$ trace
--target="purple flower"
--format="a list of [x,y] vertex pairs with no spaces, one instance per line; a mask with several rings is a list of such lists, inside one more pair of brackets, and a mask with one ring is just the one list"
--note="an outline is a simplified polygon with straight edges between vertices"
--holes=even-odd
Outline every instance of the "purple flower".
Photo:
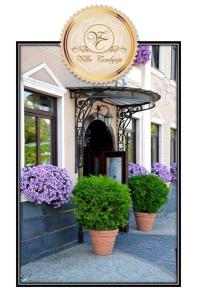
[[39,165],[35,166],[25,167],[22,174],[21,178],[20,187],[21,192],[27,196],[30,202],[39,204],[43,203],[52,204],[56,208],[70,201],[72,189],[72,182],[70,177],[65,169],[58,168],[57,166],[49,165]]
[[156,175],[160,177],[163,181],[167,182],[171,182],[172,178],[172,176],[167,167],[158,162],[154,163],[153,162],[151,169],[151,173]]
[[175,162],[171,164],[170,168],[171,176],[172,176],[171,180],[172,182],[176,181],[177,177],[177,165]]
[[149,173],[144,167],[139,165],[140,164],[130,163],[128,165],[128,178],[133,177],[131,176],[145,175]]
[[146,63],[146,62],[150,60],[151,51],[150,50],[150,46],[148,45],[138,45],[136,59],[135,57],[134,64],[137,65],[142,65]]

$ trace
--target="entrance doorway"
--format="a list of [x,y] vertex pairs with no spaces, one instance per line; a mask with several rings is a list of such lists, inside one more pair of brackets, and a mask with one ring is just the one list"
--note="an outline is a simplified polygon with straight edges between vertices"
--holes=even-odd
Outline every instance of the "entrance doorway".
[[86,131],[85,136],[86,147],[84,149],[84,166],[83,175],[86,176],[97,175],[95,176],[102,175],[106,175],[111,177],[115,179],[121,183],[126,183],[126,156],[125,152],[119,151],[115,151],[114,147],[113,136],[110,130],[102,120],[97,120],[92,121],[89,125]]
[[[89,176],[93,175],[97,176],[102,175],[106,175],[113,178],[121,183],[126,183],[127,178],[126,167],[126,151],[114,151],[115,149],[113,137],[112,133],[103,121],[96,119],[91,122],[87,128],[85,135],[85,139],[86,147],[84,147],[84,161],[83,176]],[[83,242],[83,229],[80,225],[79,230],[79,243]],[[120,228],[119,227],[120,231],[128,232],[129,228],[128,224],[124,228]]]
[[107,151],[113,151],[113,143],[112,136],[110,132],[107,128],[105,123],[103,121],[99,120],[95,120],[91,122],[91,123],[88,127],[85,134],[86,147],[84,149],[84,176],[96,175],[105,174],[104,165],[104,152]]

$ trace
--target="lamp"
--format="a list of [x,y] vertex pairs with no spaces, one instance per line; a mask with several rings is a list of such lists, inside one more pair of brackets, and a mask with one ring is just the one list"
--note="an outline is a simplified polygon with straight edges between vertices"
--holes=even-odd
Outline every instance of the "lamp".
[[104,116],[104,121],[107,127],[109,127],[111,124],[113,116],[111,113],[107,112]]
[[103,110],[103,109],[107,109],[107,112],[104,116],[104,121],[106,126],[109,127],[111,124],[113,116],[109,111],[109,107],[105,105],[97,105],[97,115],[99,119],[99,112]]

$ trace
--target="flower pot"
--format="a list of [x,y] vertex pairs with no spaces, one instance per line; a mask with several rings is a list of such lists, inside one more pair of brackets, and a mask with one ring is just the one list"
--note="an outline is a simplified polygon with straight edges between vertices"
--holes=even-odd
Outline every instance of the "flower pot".
[[155,219],[156,215],[155,213],[149,213],[135,212],[135,216],[137,227],[138,230],[147,231],[151,231],[153,227],[153,223]]
[[98,255],[107,255],[112,254],[113,249],[116,237],[118,233],[118,229],[114,230],[106,231],[102,231],[90,230],[89,233],[90,237],[92,242],[93,252]]

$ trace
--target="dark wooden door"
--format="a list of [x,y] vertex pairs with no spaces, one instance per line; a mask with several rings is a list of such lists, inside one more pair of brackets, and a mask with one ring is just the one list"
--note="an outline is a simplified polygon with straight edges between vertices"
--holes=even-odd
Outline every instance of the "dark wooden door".
[[95,150],[87,148],[85,148],[84,151],[84,176],[89,176],[93,175],[97,176],[102,175],[106,175],[115,179],[119,182],[122,183],[126,183],[127,179],[126,152],[116,151],[111,151]]

